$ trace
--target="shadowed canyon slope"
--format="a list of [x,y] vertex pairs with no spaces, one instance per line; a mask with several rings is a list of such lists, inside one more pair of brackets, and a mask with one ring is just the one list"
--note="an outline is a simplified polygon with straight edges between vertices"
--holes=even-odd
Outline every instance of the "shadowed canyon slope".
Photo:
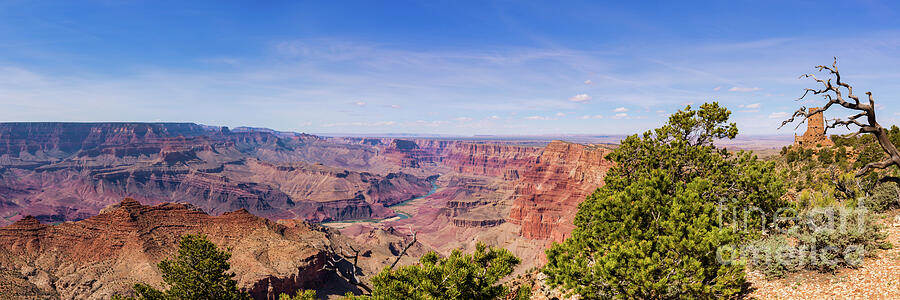
[[[328,148],[332,144],[314,136],[299,134],[276,134],[268,132],[237,132],[191,124],[100,123],[9,123],[0,125],[0,221],[7,224],[25,215],[33,215],[46,223],[81,219],[97,213],[100,209],[124,197],[132,197],[146,203],[187,202],[213,214],[244,208],[257,215],[272,218],[299,218],[310,221],[390,217],[394,212],[383,207],[428,193],[430,185],[425,178],[399,173],[374,174],[321,165],[302,158],[315,149]],[[290,163],[271,157],[296,157]]]

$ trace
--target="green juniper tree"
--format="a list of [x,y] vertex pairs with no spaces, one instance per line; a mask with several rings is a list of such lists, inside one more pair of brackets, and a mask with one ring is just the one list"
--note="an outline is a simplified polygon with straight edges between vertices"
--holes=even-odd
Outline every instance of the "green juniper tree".
[[548,263],[543,270],[551,284],[580,295],[582,299],[635,298],[652,299],[729,297],[740,293],[745,282],[742,264],[726,264],[716,258],[719,250],[757,236],[759,231],[734,227],[727,217],[720,225],[719,212],[753,207],[755,213],[747,216],[746,228],[763,229],[765,220],[760,214],[771,214],[784,205],[780,198],[784,191],[783,184],[774,173],[774,163],[759,161],[752,153],[741,152],[735,155],[713,145],[714,139],[733,138],[739,133],[734,123],[727,123],[730,111],[714,102],[701,105],[698,111],[689,107],[672,115],[665,126],[646,133],[627,137],[608,158],[617,164],[605,176],[606,185],[591,194],[579,207],[571,237],[547,251]]
[[183,300],[192,299],[216,300],[251,299],[248,293],[240,291],[234,279],[234,273],[229,272],[230,266],[228,261],[231,256],[229,252],[220,250],[203,235],[183,235],[179,243],[178,255],[174,258],[164,260],[158,264],[165,284],[170,288],[162,291],[145,284],[139,283],[134,286],[134,290],[137,295],[136,299],[146,299],[150,300],[163,299]]
[[489,248],[482,243],[478,243],[475,252],[471,254],[464,254],[459,250],[454,250],[447,258],[441,258],[434,252],[429,252],[420,259],[419,264],[407,266],[396,269],[387,268],[372,278],[372,295],[358,296],[347,296],[351,299],[469,299],[476,300],[499,299],[509,293],[508,287],[498,284],[500,279],[512,273],[513,269],[521,261],[504,248]]

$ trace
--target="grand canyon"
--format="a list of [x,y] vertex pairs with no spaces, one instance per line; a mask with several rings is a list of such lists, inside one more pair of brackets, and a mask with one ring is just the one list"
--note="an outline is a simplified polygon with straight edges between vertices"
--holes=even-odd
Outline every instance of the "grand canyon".
[[529,300],[688,299],[900,299],[900,124],[897,81],[900,75],[900,2],[882,1],[357,1],[88,1],[0,0],[0,300]]
[[202,231],[223,246],[234,247],[239,284],[256,296],[291,292],[332,281],[334,291],[343,291],[321,268],[328,244],[350,243],[374,255],[366,259],[368,276],[378,271],[383,261],[397,255],[396,248],[416,234],[415,254],[431,250],[447,253],[452,249],[474,247],[474,241],[488,241],[491,245],[505,247],[524,260],[521,270],[539,266],[549,243],[562,241],[572,229],[572,217],[585,196],[603,184],[604,173],[613,165],[604,158],[613,146],[550,141],[543,145],[499,140],[425,139],[329,137],[249,128],[230,128],[178,123],[0,123],[0,226],[4,281],[25,293],[65,298],[103,298],[127,291],[135,281],[159,282],[158,273],[150,266],[173,252],[178,234]]

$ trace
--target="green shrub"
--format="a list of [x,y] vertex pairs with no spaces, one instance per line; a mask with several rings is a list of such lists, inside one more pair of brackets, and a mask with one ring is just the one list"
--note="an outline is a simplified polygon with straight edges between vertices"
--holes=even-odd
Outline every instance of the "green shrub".
[[434,252],[429,252],[421,258],[418,265],[405,266],[394,270],[386,269],[372,278],[372,295],[358,296],[347,296],[348,299],[468,299],[478,300],[499,299],[509,293],[508,288],[497,283],[503,278],[512,273],[513,269],[521,261],[504,248],[489,248],[482,243],[478,243],[475,252],[471,254],[464,254],[459,250],[454,250],[447,258],[441,258]]
[[283,293],[279,295],[278,300],[316,300],[317,298],[317,294],[315,290],[299,290],[293,297],[287,294]]
[[808,222],[794,228],[791,234],[798,239],[798,246],[801,251],[811,251],[816,255],[810,255],[805,264],[806,269],[825,271],[832,271],[840,267],[858,267],[865,256],[870,255],[877,249],[883,249],[891,246],[885,241],[886,235],[882,232],[882,228],[876,224],[875,216],[865,208],[853,208],[836,205],[828,207],[821,207],[807,211],[800,217]]
[[875,212],[880,212],[900,207],[900,186],[894,182],[885,182],[875,186],[869,197],[865,199],[865,206]]
[[875,223],[877,217],[864,208],[854,208],[837,205],[812,208],[802,213],[797,221],[785,235],[779,235],[751,242],[744,248],[741,254],[748,265],[770,277],[778,277],[803,269],[830,272],[843,267],[857,267],[861,265],[865,257],[870,256],[878,249],[884,249],[892,247],[885,240],[886,235],[882,232],[882,228]]
[[847,157],[848,155],[845,147],[837,147],[837,149],[834,153],[834,158],[835,162],[840,162],[842,163],[847,161]]
[[744,249],[743,257],[747,260],[747,265],[761,272],[768,277],[782,277],[789,273],[796,272],[804,267],[797,256],[797,247],[788,243],[784,235],[779,235],[750,242]]
[[831,164],[834,162],[834,153],[831,149],[827,148],[822,148],[818,153],[818,159],[821,163],[826,165]]
[[809,189],[804,189],[800,194],[797,205],[799,209],[807,209],[817,207],[829,206],[834,204],[838,201],[834,196],[834,187],[830,186],[824,186],[820,188],[825,191],[820,191]]

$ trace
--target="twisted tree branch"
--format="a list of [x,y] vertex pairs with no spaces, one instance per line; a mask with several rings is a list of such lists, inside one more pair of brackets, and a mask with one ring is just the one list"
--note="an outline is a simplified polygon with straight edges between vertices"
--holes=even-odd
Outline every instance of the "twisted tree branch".
[[[361,268],[358,267],[359,250],[355,249],[352,245],[346,244],[352,254],[349,254],[340,247],[335,249],[332,244],[325,245],[326,251],[326,255],[325,264],[321,270],[325,270],[332,271],[340,277],[363,290],[367,293],[371,293],[371,289],[359,279],[360,272]],[[346,261],[351,265],[349,270],[342,270],[339,265],[341,261]]]
[[[843,126],[850,130],[852,124],[860,129],[854,134],[867,133],[874,135],[879,144],[888,156],[884,161],[869,163],[856,173],[857,178],[874,169],[884,169],[894,165],[900,167],[900,153],[890,140],[887,130],[877,122],[875,111],[875,101],[871,92],[865,92],[869,99],[868,104],[861,103],[859,97],[853,94],[853,88],[850,84],[843,81],[837,66],[836,56],[831,66],[821,65],[815,67],[820,72],[825,72],[834,78],[820,79],[812,74],[804,74],[799,78],[811,78],[824,87],[820,89],[806,88],[798,101],[803,99],[809,95],[820,95],[827,101],[822,107],[811,110],[803,107],[794,112],[790,118],[782,122],[779,129],[786,125],[795,121],[797,117],[801,118],[797,128],[810,117],[827,110],[835,104],[858,113],[845,119],[832,119],[826,122],[825,132],[838,126]],[[846,89],[846,96],[853,102],[845,100],[844,91]]]
[[402,257],[405,255],[409,248],[417,242],[417,232],[413,231],[410,227],[410,231],[412,232],[413,237],[412,241],[407,244],[401,252],[396,258],[394,262],[392,263],[388,269],[393,269]]

